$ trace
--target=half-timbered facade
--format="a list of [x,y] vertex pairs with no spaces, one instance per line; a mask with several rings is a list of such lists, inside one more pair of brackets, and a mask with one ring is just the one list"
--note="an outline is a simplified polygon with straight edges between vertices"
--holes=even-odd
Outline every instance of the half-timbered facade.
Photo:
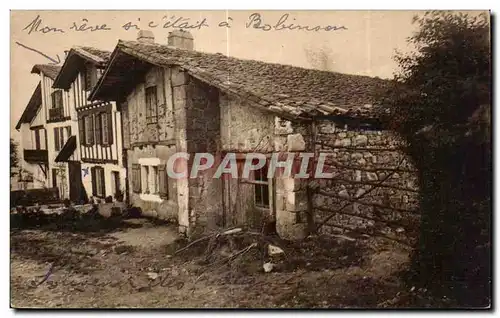
[[39,82],[34,91],[24,111],[15,128],[19,131],[21,136],[18,149],[19,161],[19,173],[17,176],[17,181],[21,189],[41,188],[50,186],[48,180],[48,161],[47,134],[45,118],[45,113],[42,107],[42,103],[41,82]]
[[91,197],[103,199],[109,197],[116,199],[123,199],[125,184],[125,169],[122,162],[122,145],[120,112],[116,109],[116,104],[111,102],[88,101],[88,95],[102,73],[110,54],[111,53],[88,47],[74,47],[69,52],[60,72],[55,81],[53,87],[70,92],[70,97],[74,106],[78,130],[74,132],[75,137],[74,146],[68,146],[67,152],[58,160],[68,162],[72,165],[78,165],[81,172],[81,191],[83,197]]

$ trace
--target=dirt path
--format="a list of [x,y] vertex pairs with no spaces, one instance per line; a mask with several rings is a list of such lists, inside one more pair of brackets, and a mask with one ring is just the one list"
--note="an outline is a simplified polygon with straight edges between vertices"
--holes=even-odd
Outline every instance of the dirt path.
[[[249,253],[238,260],[225,266],[209,266],[203,263],[202,247],[172,257],[172,252],[178,249],[176,230],[173,226],[156,225],[142,221],[136,221],[136,228],[127,228],[109,233],[75,233],[37,229],[31,230],[18,230],[11,232],[11,303],[13,307],[86,307],[147,307],[176,308],[193,307],[197,308],[242,307],[264,308],[277,307],[331,307],[335,308],[354,307],[379,307],[397,295],[403,289],[395,274],[407,263],[407,252],[399,249],[390,249],[372,244],[346,241],[341,239],[286,245],[287,256],[282,265],[270,273],[264,273],[259,255]],[[222,246],[217,253],[226,254]]]

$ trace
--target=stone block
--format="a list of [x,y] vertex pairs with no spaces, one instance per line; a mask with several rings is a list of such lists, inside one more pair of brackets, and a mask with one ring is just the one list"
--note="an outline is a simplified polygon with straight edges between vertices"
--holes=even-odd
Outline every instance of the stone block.
[[354,139],[354,145],[359,146],[364,146],[368,144],[368,137],[365,135],[357,135]]
[[287,148],[289,152],[298,151],[304,151],[305,149],[305,142],[303,136],[300,134],[292,134],[287,136]]
[[275,117],[275,134],[280,135],[286,135],[291,134],[293,133],[293,129],[292,124],[290,121],[283,119],[279,117]]
[[332,122],[328,122],[330,123],[323,123],[319,125],[319,132],[325,134],[333,134],[335,131],[335,124]]
[[172,70],[171,74],[171,78],[172,86],[174,87],[186,84],[188,83],[188,77],[186,72],[179,70]]
[[185,101],[187,97],[186,90],[186,85],[182,85],[180,86],[174,87],[173,92],[175,107],[175,109],[178,109],[181,105],[183,106],[185,105]]
[[349,138],[345,138],[341,140],[341,146],[346,147],[352,146],[351,145],[351,139]]

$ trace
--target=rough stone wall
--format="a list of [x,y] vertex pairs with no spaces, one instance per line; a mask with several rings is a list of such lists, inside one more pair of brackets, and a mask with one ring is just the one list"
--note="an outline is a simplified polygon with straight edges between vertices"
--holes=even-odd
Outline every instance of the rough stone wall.
[[[309,201],[307,191],[308,179],[299,179],[292,176],[288,177],[277,175],[275,179],[275,198],[276,220],[276,229],[278,234],[285,239],[303,239],[307,234],[307,214]],[[312,152],[312,145],[310,141],[312,137],[311,127],[309,123],[304,123],[292,122],[275,116],[274,121],[274,152],[290,154],[291,153]]]
[[[157,218],[164,220],[177,219],[178,210],[177,201],[177,179],[168,178],[168,185],[169,199],[162,199],[161,202],[144,200],[141,198],[141,194],[132,191],[132,186],[130,186],[130,204],[133,206],[141,209],[144,215]],[[161,164],[165,164],[168,159],[175,151],[175,146],[154,145],[146,145],[127,150],[128,161],[129,182],[132,183],[132,178],[131,174],[132,168],[132,164],[138,163],[140,158],[160,158]]]
[[[404,143],[397,136],[387,131],[376,131],[353,129],[346,127],[336,127],[334,123],[329,121],[317,122],[315,140],[315,152],[329,152],[326,171],[334,173],[334,178],[315,181],[316,192],[313,199],[315,223],[320,222],[333,213],[321,209],[330,209],[334,210],[347,205],[344,210],[334,215],[322,229],[323,232],[332,232],[345,231],[351,229],[361,229],[405,237],[408,233],[418,229],[418,215],[407,211],[413,211],[417,208],[418,200],[417,176],[409,158],[400,150]],[[388,177],[381,187],[373,186],[382,180]],[[357,198],[367,205],[352,202]],[[369,220],[356,217],[355,214],[373,219]],[[384,219],[387,223],[379,222]]]
[[[209,153],[217,157],[220,153],[220,118],[219,95],[218,90],[194,78],[187,78],[186,85],[183,86],[186,91],[185,115],[186,121],[186,137],[187,151],[193,159],[196,153]],[[212,178],[215,168],[199,173],[197,178],[189,178],[189,198],[190,222],[194,227],[194,231],[201,232],[215,228],[220,225],[220,217],[222,213],[222,182],[220,179]]]
[[[172,96],[172,87],[170,84],[170,74],[171,70],[158,67],[154,67],[146,73],[144,82],[139,83],[128,96],[126,105],[122,106],[128,110],[123,116],[124,132],[129,136],[124,139],[126,148],[130,148],[130,144],[167,141],[175,139],[174,132],[173,101]],[[146,117],[146,102],[145,89],[150,86],[156,86],[158,110],[158,119],[157,123],[147,124]],[[123,108],[121,112],[125,112]]]
[[250,105],[246,105],[244,101],[234,97],[222,93],[220,97],[221,113],[221,136],[222,148],[224,151],[245,152],[270,152],[273,150],[274,116],[269,113],[260,110]]
[[[267,112],[262,111],[250,105],[246,105],[244,100],[221,93],[220,97],[221,143],[222,150],[226,152],[243,153],[269,153],[273,151],[274,128],[274,116]],[[255,205],[255,194],[254,185],[246,182],[241,179],[234,179],[229,176],[223,180],[224,209],[223,222],[226,226],[246,225],[255,228],[260,228],[265,221],[273,218],[273,183],[270,179],[269,186],[269,192],[270,208],[259,207]],[[244,158],[237,161],[240,166],[244,163]]]

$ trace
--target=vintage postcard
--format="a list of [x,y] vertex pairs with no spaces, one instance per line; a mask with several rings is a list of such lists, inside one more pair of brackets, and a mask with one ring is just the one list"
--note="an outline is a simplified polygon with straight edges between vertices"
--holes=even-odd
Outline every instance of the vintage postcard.
[[491,39],[490,11],[14,11],[10,13],[11,135],[10,150],[11,308],[16,308],[430,308],[491,308]]

